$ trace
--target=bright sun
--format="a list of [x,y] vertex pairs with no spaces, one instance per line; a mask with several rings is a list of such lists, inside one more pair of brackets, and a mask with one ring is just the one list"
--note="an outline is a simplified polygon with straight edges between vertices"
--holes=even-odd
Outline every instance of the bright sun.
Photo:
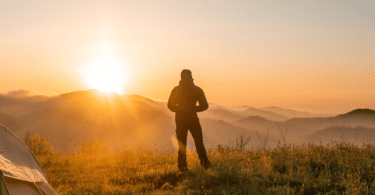
[[125,70],[123,64],[121,64],[119,60],[113,57],[108,56],[104,56],[95,59],[91,62],[89,64],[87,68],[81,72],[84,77],[86,83],[90,89],[95,89],[103,93],[113,93],[122,94],[124,91],[124,87],[126,83],[127,79],[126,71]]

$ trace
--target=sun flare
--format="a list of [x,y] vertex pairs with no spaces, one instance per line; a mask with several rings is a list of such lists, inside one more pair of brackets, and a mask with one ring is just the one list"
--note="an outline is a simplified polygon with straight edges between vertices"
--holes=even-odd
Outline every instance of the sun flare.
[[95,89],[103,93],[115,93],[120,94],[124,93],[124,88],[127,81],[127,77],[125,69],[122,63],[117,59],[113,57],[107,56],[102,57],[98,58],[89,63],[88,67],[85,70],[81,71],[83,76],[86,83],[90,89]]

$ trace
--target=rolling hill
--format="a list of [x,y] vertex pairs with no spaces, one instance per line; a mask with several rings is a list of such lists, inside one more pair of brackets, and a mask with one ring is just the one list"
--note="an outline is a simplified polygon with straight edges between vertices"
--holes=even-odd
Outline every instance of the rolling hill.
[[322,130],[317,131],[311,135],[306,138],[306,141],[318,144],[318,143],[325,144],[323,145],[328,144],[332,142],[341,142],[354,144],[358,146],[361,146],[365,144],[374,144],[375,136],[375,128],[369,128],[361,126],[353,127],[339,126],[335,126],[333,127],[329,127]]
[[267,119],[271,121],[284,121],[289,119],[289,118],[283,115],[274,113],[274,112],[267,111],[259,109],[253,108],[252,107],[247,109],[243,112],[245,112],[247,116],[260,116]]
[[[146,147],[171,148],[171,140],[175,140],[175,131],[174,114],[168,110],[165,102],[159,102],[137,95],[104,95],[98,92],[90,91],[78,91],[51,97],[36,97],[0,95],[0,123],[6,125],[22,139],[27,133],[43,135],[54,145],[57,151],[70,151],[74,148],[74,144],[78,143],[85,139],[99,138],[108,143],[110,148],[114,150],[129,148]],[[272,112],[245,106],[235,109],[216,105],[199,114],[201,123],[203,128],[204,142],[208,148],[215,148],[219,145],[228,145],[234,142],[241,132],[252,137],[247,148],[256,147],[264,140],[268,140],[268,146],[274,147],[277,142],[282,140],[283,133],[287,143],[299,143],[310,141],[309,137],[322,130],[326,130],[332,127],[338,127],[355,128],[359,126],[366,128],[375,128],[375,120],[373,116],[374,110],[360,109],[344,114],[333,117],[314,117],[292,118]],[[190,136],[188,142],[190,149],[194,145]],[[291,114],[294,110],[288,110]]]
[[220,108],[210,108],[206,111],[198,114],[200,118],[206,118],[217,119],[229,122],[243,118],[245,115],[242,113],[234,111],[219,107]]
[[272,107],[264,107],[259,109],[263,110],[268,111],[281,115],[285,116],[289,118],[308,118],[325,117],[329,117],[334,115],[324,114],[315,114],[307,112],[302,112],[290,109],[285,109],[274,106],[270,106]]
[[101,94],[95,91],[80,91],[53,97],[42,103],[29,114],[17,118],[18,123],[23,126],[13,130],[21,139],[27,132],[40,134],[46,136],[49,141],[54,144],[58,150],[71,150],[74,143],[78,143],[83,139],[89,139],[98,137],[104,141],[108,142],[112,148],[133,148],[142,145],[146,146],[155,145],[166,146],[166,144],[160,140],[169,140],[174,133],[174,119],[162,109],[157,107],[157,103],[138,96],[132,96],[126,95],[122,96],[113,94],[109,96]]
[[22,126],[21,125],[18,120],[14,117],[10,116],[7,114],[0,112],[0,124],[1,124],[6,127],[12,129],[18,129]]
[[375,118],[375,110],[367,109],[358,109],[354,110],[345,114],[340,115],[337,117],[345,118],[352,117],[356,117],[371,118]]

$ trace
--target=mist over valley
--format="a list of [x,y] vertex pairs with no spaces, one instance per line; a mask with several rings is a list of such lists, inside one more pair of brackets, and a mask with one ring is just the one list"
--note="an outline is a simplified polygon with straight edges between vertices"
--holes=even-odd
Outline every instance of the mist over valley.
[[[24,139],[26,134],[36,134],[45,136],[48,142],[52,143],[57,152],[68,152],[74,150],[74,144],[80,143],[84,139],[88,140],[98,138],[107,143],[110,149],[114,151],[144,147],[163,149],[176,149],[174,113],[168,110],[165,102],[160,102],[138,95],[121,95],[115,94],[105,95],[93,90],[79,91],[50,97],[44,96],[34,96],[15,94],[0,94],[0,124],[4,125],[14,132],[20,139]],[[234,146],[240,135],[251,136],[250,142],[246,145],[246,149],[256,148],[262,145],[268,147],[275,147],[279,144],[321,143],[325,144],[336,141],[350,142],[359,145],[372,142],[375,138],[375,115],[373,110],[360,109],[334,116],[314,113],[304,112],[276,107],[254,108],[249,106],[233,107],[217,105],[213,104],[208,110],[199,114],[200,121],[203,129],[204,143],[207,148],[216,148],[220,146]],[[193,140],[189,132],[187,149],[195,149]]]

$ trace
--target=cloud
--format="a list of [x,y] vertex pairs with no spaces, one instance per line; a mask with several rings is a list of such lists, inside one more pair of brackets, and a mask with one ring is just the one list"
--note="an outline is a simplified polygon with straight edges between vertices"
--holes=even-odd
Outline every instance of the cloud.
[[30,95],[30,91],[22,89],[17,90],[9,91],[8,90],[7,95],[11,97],[18,98],[28,97]]

